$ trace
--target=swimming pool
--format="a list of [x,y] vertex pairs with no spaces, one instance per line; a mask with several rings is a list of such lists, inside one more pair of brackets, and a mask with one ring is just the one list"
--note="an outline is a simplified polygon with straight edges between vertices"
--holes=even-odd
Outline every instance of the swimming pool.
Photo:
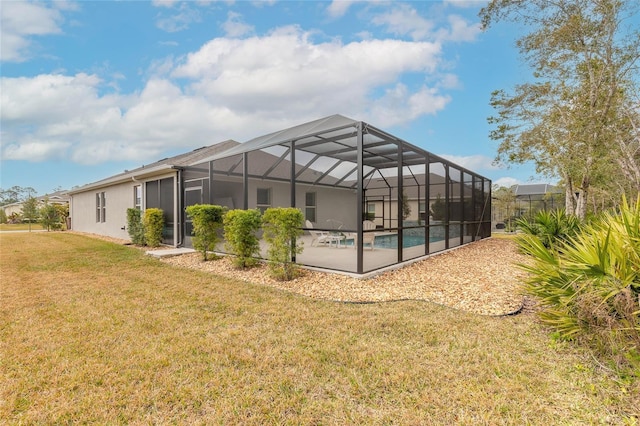
[[[398,246],[398,237],[395,233],[394,235],[380,235],[375,237],[374,247],[396,249]],[[403,235],[403,248],[408,248],[421,245],[424,245],[425,239],[424,235]],[[430,237],[430,242],[435,242],[441,240],[441,238],[435,237]]]
[[[397,234],[389,234],[385,235],[375,235],[374,247],[378,248],[397,249],[398,245],[398,239]],[[416,246],[423,245],[425,239],[424,235],[404,235],[403,240],[403,248],[408,248]],[[429,238],[431,243],[443,240],[443,238],[433,236]],[[353,239],[348,239],[344,242],[348,246],[353,246]],[[365,249],[370,246],[365,245]]]

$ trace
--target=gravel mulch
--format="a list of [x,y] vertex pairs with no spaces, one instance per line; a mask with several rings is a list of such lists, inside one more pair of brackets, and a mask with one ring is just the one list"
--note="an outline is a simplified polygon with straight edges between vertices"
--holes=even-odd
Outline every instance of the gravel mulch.
[[526,299],[522,295],[520,283],[525,274],[514,264],[524,262],[524,256],[518,252],[515,243],[510,239],[489,238],[422,260],[397,270],[389,271],[367,279],[359,279],[336,274],[305,270],[300,278],[286,282],[278,281],[269,277],[265,264],[246,270],[237,270],[232,266],[231,259],[223,257],[216,260],[203,262],[199,253],[188,254],[161,259],[162,261],[177,266],[200,270],[257,284],[265,285],[315,298],[343,302],[365,303],[404,300],[423,300],[482,315],[506,315],[520,312]]

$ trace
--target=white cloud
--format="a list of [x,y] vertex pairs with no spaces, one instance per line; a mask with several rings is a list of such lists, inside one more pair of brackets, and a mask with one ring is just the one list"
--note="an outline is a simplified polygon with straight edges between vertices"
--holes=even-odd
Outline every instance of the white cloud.
[[397,36],[408,36],[415,40],[430,40],[438,42],[453,41],[457,42],[462,41],[474,41],[481,31],[479,22],[471,23],[458,15],[449,15],[447,18],[447,26],[441,27],[433,20],[427,19],[421,16],[416,9],[406,4],[400,4],[391,11],[379,14],[373,17],[371,21],[373,24],[384,27],[386,31]]
[[327,12],[330,17],[337,18],[344,16],[351,5],[354,1],[344,0],[333,0],[327,8]]
[[[188,90],[234,110],[268,112],[276,105],[282,109],[294,111],[299,115],[314,117],[341,112],[367,117],[384,115],[379,111],[393,110],[395,119],[386,119],[389,123],[408,122],[420,114],[434,113],[444,106],[443,98],[433,89],[419,87],[416,95],[409,90],[391,93],[382,98],[374,98],[373,92],[388,85],[394,85],[400,76],[406,73],[431,73],[437,69],[441,52],[437,44],[425,42],[411,42],[396,40],[368,40],[346,44],[337,41],[315,44],[310,40],[312,35],[294,27],[281,28],[265,37],[254,37],[242,40],[221,38],[214,39],[186,58],[184,63],[176,68],[172,76],[193,79]],[[384,108],[391,101],[395,108]]]
[[445,0],[442,2],[446,5],[449,5],[458,8],[481,8],[485,6],[488,2],[488,0]]
[[[27,60],[30,55],[30,48],[33,43],[33,37],[62,33],[60,26],[63,20],[62,15],[54,4],[50,6],[38,3],[15,1],[4,1],[2,5],[0,32],[0,61],[21,62]],[[64,2],[61,6],[68,7]]]
[[467,42],[474,41],[481,32],[481,27],[479,22],[474,23],[470,23],[463,18],[457,15],[451,15],[447,18],[451,28],[445,29],[441,29],[438,33],[438,39],[445,41],[452,41],[456,42],[467,41]]
[[26,140],[19,144],[11,144],[3,148],[3,158],[10,160],[26,160],[36,162],[54,159],[63,159],[66,151],[70,144],[66,142],[47,139],[48,140]]
[[92,164],[113,160],[152,159],[164,150],[194,143],[208,144],[224,140],[223,136],[215,137],[220,128],[213,124],[225,117],[200,98],[183,95],[180,88],[165,80],[150,80],[141,93],[128,96],[98,94],[102,81],[95,76],[80,74],[74,76],[61,76],[43,75],[32,78],[2,78],[1,83],[2,90],[1,119],[3,123],[2,159],[38,161],[55,158],[68,158],[77,163]]
[[222,28],[225,32],[226,36],[234,38],[244,36],[254,31],[254,27],[245,23],[241,19],[241,15],[237,13],[229,11],[227,20],[222,24]]
[[492,185],[496,185],[499,187],[504,187],[509,188],[514,185],[520,184],[524,183],[519,180],[515,178],[509,177],[502,177],[492,181]]
[[377,25],[386,27],[386,31],[392,34],[402,36],[409,35],[414,40],[425,40],[431,35],[434,27],[434,23],[420,16],[414,8],[406,4],[402,4],[389,12],[380,14],[373,17],[372,22]]
[[470,170],[476,171],[491,170],[499,170],[499,167],[493,164],[494,160],[492,158],[482,155],[463,156],[459,156],[443,154],[442,157]]
[[[201,22],[201,18],[200,11],[191,7],[188,3],[181,3],[177,13],[175,13],[167,17],[159,16],[156,21],[156,26],[160,29],[172,33],[182,31],[188,28],[193,22]],[[173,7],[173,4],[169,5]]]
[[[348,43],[337,40],[315,43],[312,34],[295,27],[285,27],[261,37],[213,39],[198,50],[178,60],[170,57],[153,64],[148,74],[149,79],[141,91],[129,94],[113,93],[107,90],[110,83],[90,74],[56,75],[0,79],[0,118],[2,122],[2,158],[38,161],[48,158],[69,158],[78,163],[90,164],[113,160],[152,161],[164,151],[207,145],[231,138],[242,141],[264,133],[336,113],[371,122],[383,128],[404,124],[424,115],[435,114],[446,106],[450,97],[439,88],[449,86],[450,77],[439,83],[441,52],[438,43],[375,39]],[[430,77],[413,83],[398,83],[406,73]]]
[[386,91],[384,96],[377,102],[373,106],[371,110],[371,121],[381,127],[388,127],[412,121],[423,115],[432,115],[443,109],[450,100],[450,97],[440,94],[434,88],[422,87],[417,93],[411,93],[405,85],[399,83],[394,87]]
[[179,2],[179,0],[152,0],[152,5],[156,7],[172,8],[175,4]]

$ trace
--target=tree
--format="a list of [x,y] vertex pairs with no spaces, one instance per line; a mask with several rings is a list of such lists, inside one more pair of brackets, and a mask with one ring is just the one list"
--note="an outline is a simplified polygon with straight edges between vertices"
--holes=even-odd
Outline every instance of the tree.
[[532,28],[531,32],[518,39],[516,44],[525,60],[533,69],[533,82],[519,84],[511,94],[501,90],[493,92],[491,104],[499,114],[488,121],[497,127],[489,134],[492,139],[501,141],[496,160],[500,162],[535,162],[537,172],[561,179],[565,187],[566,210],[581,218],[585,217],[589,193],[592,186],[608,188],[616,185],[615,179],[622,174],[621,147],[629,141],[631,126],[621,126],[637,81],[637,63],[640,56],[640,35],[637,30],[629,30],[624,27],[625,19],[637,11],[638,3],[613,0],[493,0],[480,12],[485,30],[496,21],[509,20]]
[[500,216],[497,220],[502,221],[508,221],[515,215],[516,195],[512,188],[501,187],[495,184],[492,191],[493,200],[494,198],[493,206]]
[[620,154],[617,158],[622,177],[618,182],[625,183],[629,186],[623,191],[629,195],[633,192],[640,193],[640,99],[636,99],[635,102],[631,101],[623,108],[623,115],[620,125],[626,127],[625,131],[621,132],[616,139]]
[[446,216],[447,204],[442,198],[440,194],[437,194],[436,200],[431,204],[430,211],[431,218],[435,221],[441,221],[445,220]]
[[30,197],[24,201],[22,205],[21,212],[23,221],[27,221],[29,225],[29,231],[31,231],[31,223],[37,220],[39,215],[38,212],[38,200],[34,197]]
[[14,186],[10,188],[5,190],[0,188],[0,206],[16,203],[23,201],[27,199],[36,193],[35,189],[31,187],[26,187]]
[[62,218],[58,209],[54,206],[45,201],[45,203],[39,210],[39,219],[41,224],[47,231],[54,230],[60,230],[62,227]]
[[411,214],[411,207],[409,201],[409,199],[406,193],[407,192],[403,190],[401,200],[402,212],[402,216],[403,220],[406,220]]
[[55,204],[54,207],[57,211],[60,217],[61,222],[65,224],[66,225],[67,220],[69,217],[70,212],[69,211],[69,206],[68,202],[63,204]]

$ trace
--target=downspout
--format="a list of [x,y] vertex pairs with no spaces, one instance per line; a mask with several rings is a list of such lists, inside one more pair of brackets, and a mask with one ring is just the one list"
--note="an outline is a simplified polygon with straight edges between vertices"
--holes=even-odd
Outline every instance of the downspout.
[[[134,182],[134,184],[138,184],[141,188],[141,202],[140,206],[141,210],[141,216],[143,211],[144,213],[145,201],[145,196],[144,187],[143,183],[135,178],[135,176],[131,176],[132,182]],[[134,198],[134,202],[135,204],[135,200]]]
[[[183,193],[182,186],[183,188],[183,172],[184,168],[173,166],[171,168],[177,170],[177,174],[176,178],[177,182],[176,187],[177,192],[176,197],[177,202],[176,205],[176,218],[178,219],[177,228],[178,228],[176,234],[178,239],[175,247],[182,247],[184,242],[183,234],[184,230],[184,225],[183,227],[185,211],[183,207],[182,195]],[[211,181],[210,184],[211,187]]]

